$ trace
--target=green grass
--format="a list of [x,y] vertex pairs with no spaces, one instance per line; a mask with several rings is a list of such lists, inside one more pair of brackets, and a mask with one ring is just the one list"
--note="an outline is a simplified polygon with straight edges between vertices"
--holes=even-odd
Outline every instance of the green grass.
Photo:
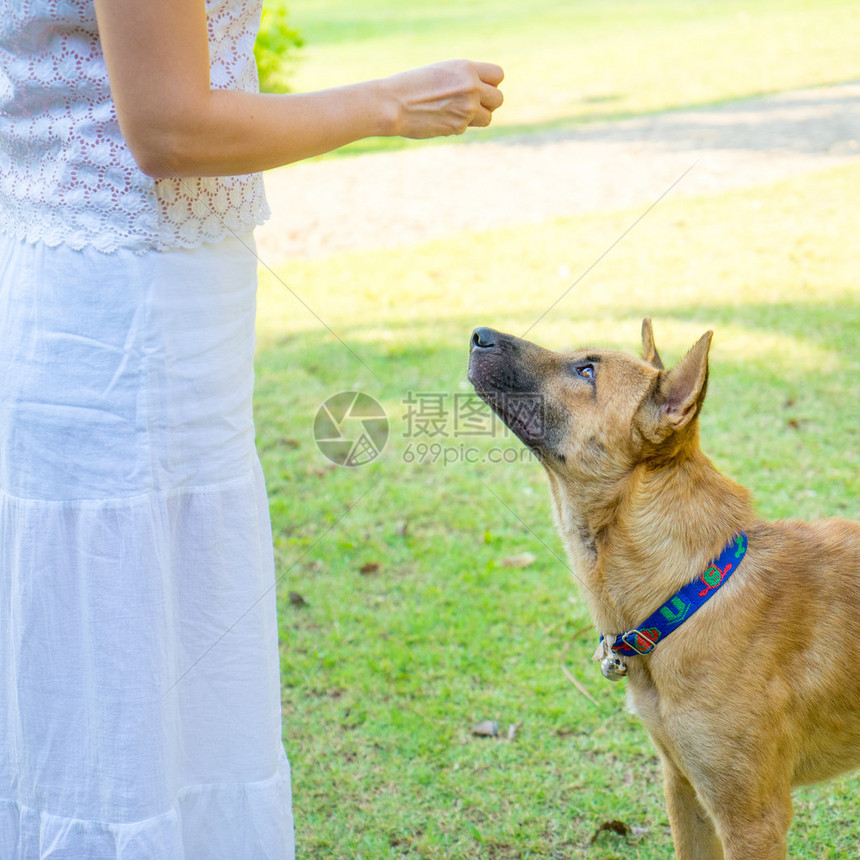
[[[550,347],[589,344],[635,350],[642,315],[652,315],[663,358],[678,358],[707,327],[716,330],[702,444],[722,470],[753,489],[763,516],[860,516],[858,437],[860,261],[855,251],[860,215],[849,189],[860,187],[860,167],[851,167],[711,198],[662,202],[581,282],[569,287],[642,212],[609,212],[530,227],[467,235],[398,251],[342,253],[325,260],[296,262],[261,276],[257,399],[258,440],[270,492],[279,577],[285,740],[292,761],[299,854],[305,858],[508,860],[514,858],[667,858],[672,851],[655,753],[639,722],[624,712],[623,685],[607,685],[589,660],[595,644],[590,621],[553,529],[543,472],[509,436],[489,435],[486,411],[474,426],[465,368],[469,331],[481,323],[522,334],[564,293],[564,298],[527,335]],[[499,133],[551,128],[860,77],[857,5],[847,2],[514,2],[481,0],[412,5],[388,0],[294,0],[289,17],[307,43],[290,79],[294,89],[307,90],[369,78],[454,55],[491,59],[506,67],[506,104],[493,123]],[[313,444],[313,416],[327,396],[356,388],[376,396],[390,415],[391,436],[383,456],[352,471],[329,464]],[[799,859],[852,857],[860,833],[860,778],[796,791],[790,853]],[[511,741],[473,737],[470,727],[485,719],[521,726]],[[612,819],[640,829],[634,838],[594,833]],[[599,702],[594,706],[565,679],[561,661]],[[528,551],[536,558],[528,567],[506,567],[503,560]],[[371,140],[349,151],[402,145]],[[421,417],[438,435],[414,435]],[[292,605],[290,591],[302,594],[307,605]]]
[[[792,88],[860,78],[860,60],[856,49],[860,36],[860,18],[853,0],[609,0],[605,2],[548,0],[441,0],[423,5],[396,0],[292,0],[289,20],[307,42],[290,80],[296,90],[311,90],[389,74],[407,68],[456,56],[494,61],[506,68],[505,107],[495,115],[493,130],[505,133],[575,125],[587,121],[704,104]],[[371,141],[352,147],[347,151],[403,145],[397,141]]]
[[[261,276],[256,410],[259,446],[269,486],[279,577],[285,741],[294,769],[295,808],[300,857],[504,860],[511,858],[668,858],[672,851],[655,752],[638,721],[624,712],[623,686],[605,683],[589,659],[596,645],[587,612],[553,529],[543,471],[508,436],[464,436],[454,428],[454,396],[469,398],[465,372],[469,330],[482,323],[521,335],[562,293],[565,297],[527,335],[550,348],[590,344],[636,351],[641,317],[651,314],[664,360],[675,360],[708,328],[715,329],[709,397],[702,421],[703,446],[723,471],[753,489],[763,516],[860,516],[860,350],[860,266],[855,237],[860,235],[859,164],[719,196],[661,202],[585,279],[569,286],[642,212],[612,212],[460,237],[401,250],[339,254],[326,260],[298,261]],[[312,441],[314,414],[328,395],[359,388],[378,398],[390,417],[391,435],[384,454],[373,463],[351,470],[328,464]],[[798,791],[790,846],[794,858],[851,857],[860,836],[860,777]],[[427,413],[441,402],[437,435],[407,438],[410,391]],[[511,741],[472,737],[470,727],[484,719],[522,726]],[[616,819],[641,830],[634,839],[603,833],[589,845],[600,824]],[[561,659],[599,702],[590,703],[563,677]],[[529,567],[505,567],[502,561],[525,551],[537,556]],[[488,462],[492,450],[518,459],[513,463]],[[291,605],[289,591],[301,593],[308,605]],[[327,329],[290,292],[308,302]]]

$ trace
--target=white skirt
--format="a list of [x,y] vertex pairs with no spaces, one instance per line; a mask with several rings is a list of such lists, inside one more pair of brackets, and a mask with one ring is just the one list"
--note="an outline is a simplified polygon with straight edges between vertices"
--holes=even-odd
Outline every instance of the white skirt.
[[196,249],[137,255],[31,245],[0,236],[0,857],[4,860],[283,860],[294,856],[289,766],[282,746],[278,643],[271,533],[264,484],[254,445],[252,406],[256,264],[250,236]]

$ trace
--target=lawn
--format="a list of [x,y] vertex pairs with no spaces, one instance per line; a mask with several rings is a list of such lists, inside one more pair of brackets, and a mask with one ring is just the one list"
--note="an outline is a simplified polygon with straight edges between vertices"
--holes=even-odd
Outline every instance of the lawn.
[[[308,301],[348,350],[269,275],[262,276],[257,397],[258,441],[270,489],[280,586],[285,738],[294,767],[298,837],[305,858],[667,857],[671,851],[655,755],[639,723],[623,711],[623,686],[606,684],[589,660],[595,644],[586,610],[552,527],[543,471],[510,438],[464,418],[470,394],[464,377],[469,331],[477,323],[521,333],[570,285],[558,272],[584,270],[639,213],[614,212],[531,227],[464,236],[402,251],[342,254],[326,260],[295,262],[279,272],[291,289]],[[597,344],[635,351],[642,315],[651,314],[665,359],[677,359],[704,329],[715,329],[709,399],[703,418],[703,446],[722,470],[753,489],[762,515],[776,517],[860,516],[858,437],[860,264],[850,237],[860,232],[860,210],[843,189],[860,187],[860,167],[848,167],[756,189],[661,204],[528,335],[544,345]],[[314,416],[326,397],[355,388],[378,398],[390,418],[390,439],[381,457],[353,470],[330,464],[313,441]],[[860,782],[856,778],[799,793],[792,845],[796,857],[845,857],[860,833]],[[602,823],[614,820],[642,829],[634,840],[601,833],[598,852],[589,854],[589,841]],[[513,740],[475,737],[470,729],[484,719],[519,727]],[[595,706],[564,678],[562,660],[599,703]],[[301,595],[304,605],[289,602],[289,591]]]
[[[853,0],[627,0],[531,0],[439,0],[431,4],[404,3],[399,0],[289,0],[290,20],[307,42],[297,66],[290,66],[290,82],[296,90],[311,90],[389,74],[405,68],[457,56],[494,61],[506,69],[506,108],[497,115],[493,129],[499,133],[572,126],[584,121],[678,108],[860,77],[856,45],[860,42],[860,18]],[[350,149],[380,148],[385,143],[374,141]]]
[[[260,271],[256,406],[258,444],[270,492],[279,586],[285,744],[291,759],[299,857],[308,860],[411,858],[426,860],[513,860],[517,858],[669,858],[671,846],[656,754],[640,723],[624,710],[624,685],[605,682],[590,658],[596,645],[588,614],[551,522],[548,492],[541,467],[477,405],[465,377],[469,333],[475,325],[490,325],[556,348],[588,344],[636,351],[642,316],[651,315],[664,361],[676,360],[709,327],[715,330],[708,401],[702,419],[702,445],[720,469],[751,488],[765,517],[860,516],[860,262],[854,238],[860,234],[860,163],[772,184],[711,196],[661,201],[584,279],[571,286],[643,212],[609,211],[532,226],[470,234],[395,251],[349,252]],[[511,3],[507,0],[406,4],[385,0],[296,0],[291,20],[308,42],[293,82],[304,89],[370,76],[450,54],[483,55],[507,66],[507,104],[497,128],[509,131],[703,103],[770,90],[858,77],[856,5],[845,3]],[[796,791],[790,850],[794,858],[853,858],[860,838],[860,777]],[[387,446],[375,461],[350,469],[327,461],[314,442],[314,419],[323,401],[342,391],[363,391],[380,402],[390,421]],[[482,720],[499,723],[498,738],[472,734]],[[569,681],[566,672],[586,688],[596,705]]]

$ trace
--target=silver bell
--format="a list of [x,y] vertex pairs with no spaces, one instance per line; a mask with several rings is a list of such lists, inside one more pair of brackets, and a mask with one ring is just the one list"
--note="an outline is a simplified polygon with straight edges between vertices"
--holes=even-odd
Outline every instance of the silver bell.
[[613,681],[617,681],[626,676],[627,672],[627,668],[623,661],[615,654],[611,654],[601,660],[601,672],[606,679]]

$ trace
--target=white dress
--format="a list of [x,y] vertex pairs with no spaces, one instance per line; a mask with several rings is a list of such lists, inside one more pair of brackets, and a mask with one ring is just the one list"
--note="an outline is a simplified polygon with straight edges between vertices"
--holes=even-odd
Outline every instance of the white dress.
[[[294,857],[289,766],[282,746],[278,643],[271,532],[263,480],[255,449],[252,410],[256,261],[250,229],[266,215],[259,177],[154,182],[137,170],[118,134],[89,0],[0,0],[0,859],[5,860],[289,860]],[[259,10],[243,2],[207,3],[214,85],[251,87],[250,50]]]

